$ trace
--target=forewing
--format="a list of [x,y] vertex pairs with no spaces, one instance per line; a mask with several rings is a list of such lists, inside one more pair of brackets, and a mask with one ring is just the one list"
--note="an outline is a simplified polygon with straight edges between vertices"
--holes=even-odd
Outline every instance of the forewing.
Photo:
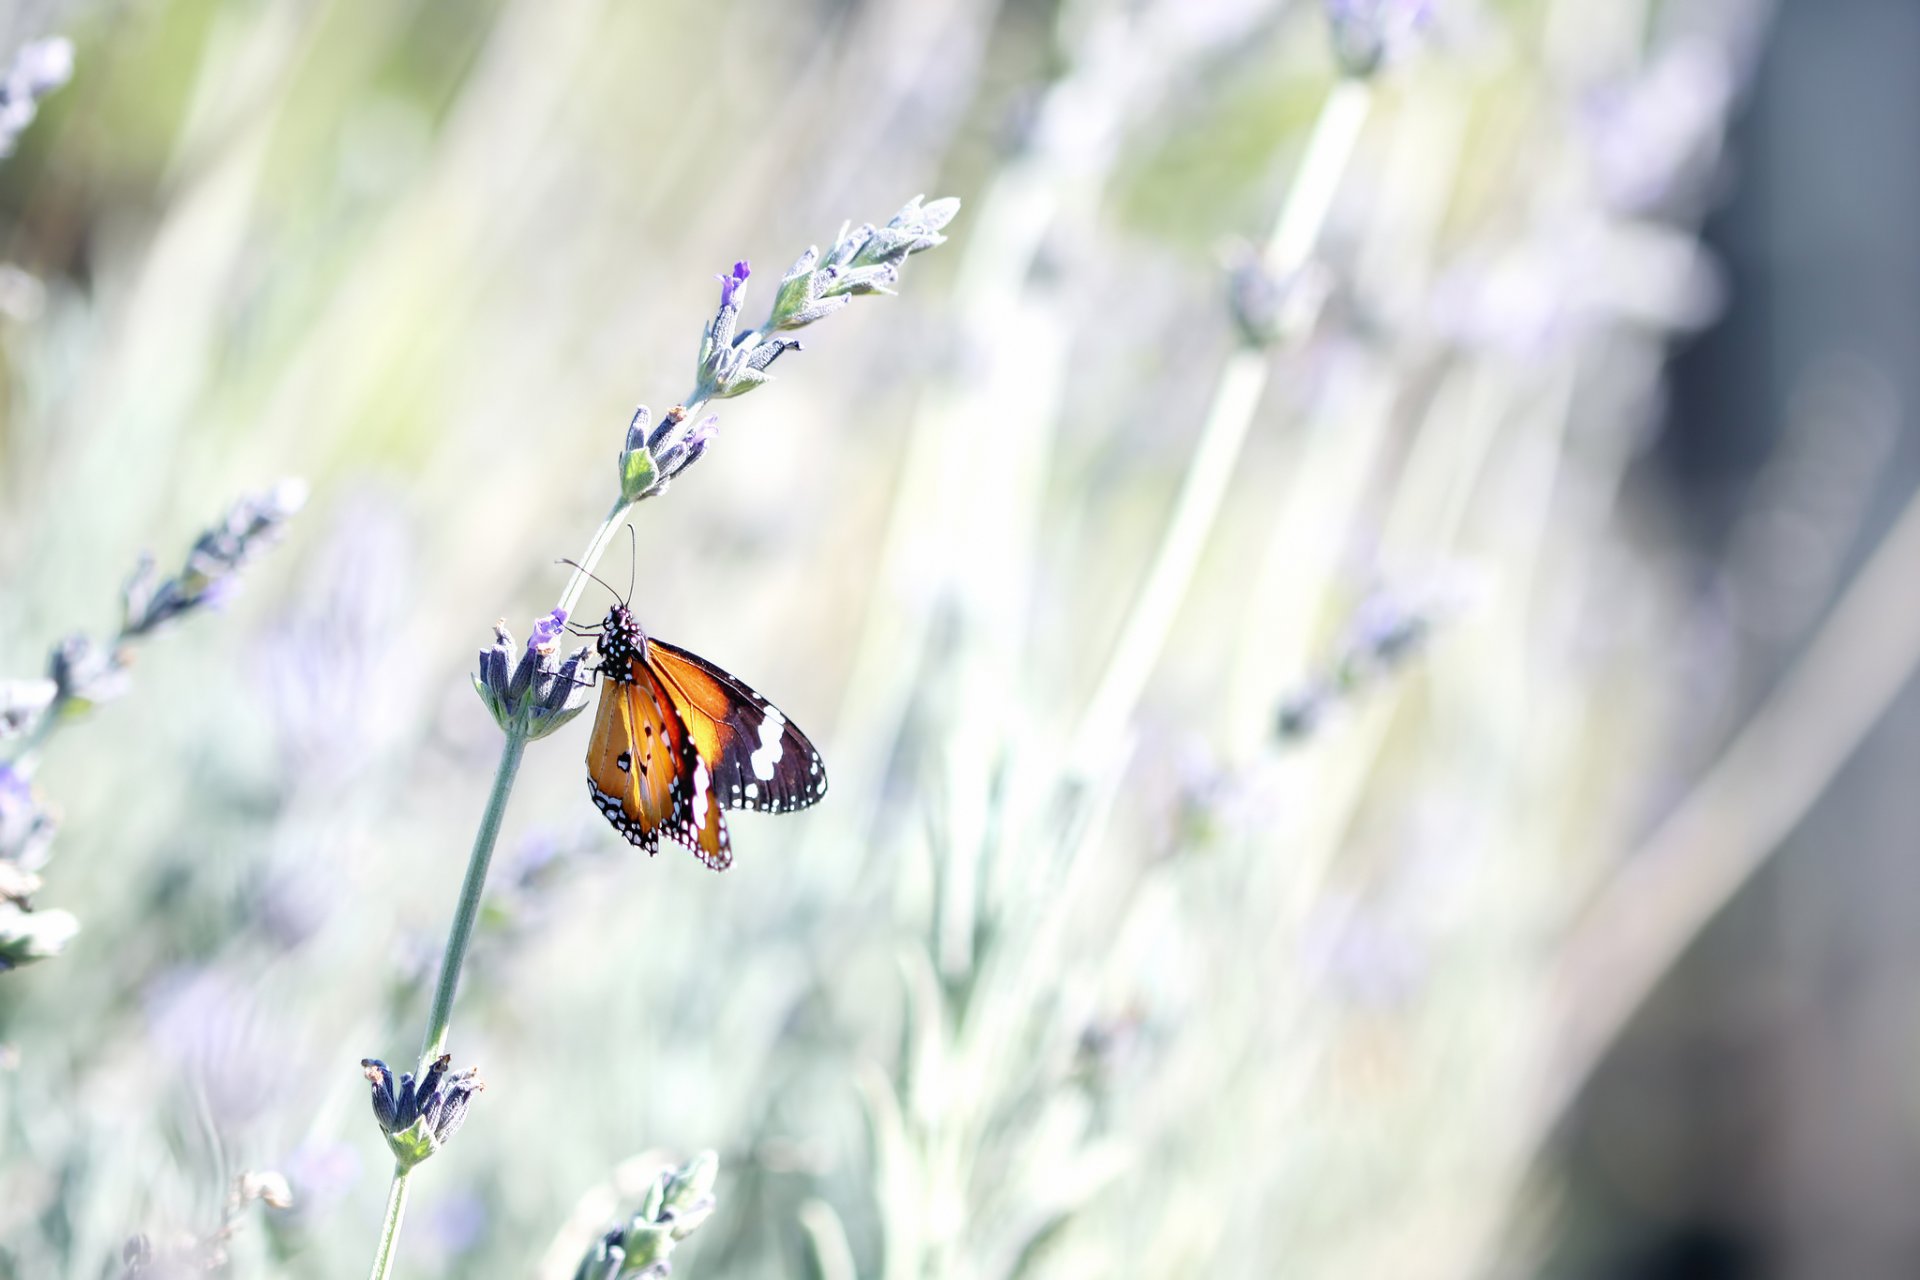
[[597,806],[625,840],[655,854],[663,828],[674,839],[689,819],[689,789],[685,771],[692,748],[666,690],[637,663],[633,681],[605,677],[587,755],[590,790]]
[[649,640],[649,663],[661,677],[698,753],[711,770],[711,788],[719,807],[780,813],[812,805],[826,793],[827,781],[821,757],[808,738],[765,698],[726,671],[685,650],[656,640]]

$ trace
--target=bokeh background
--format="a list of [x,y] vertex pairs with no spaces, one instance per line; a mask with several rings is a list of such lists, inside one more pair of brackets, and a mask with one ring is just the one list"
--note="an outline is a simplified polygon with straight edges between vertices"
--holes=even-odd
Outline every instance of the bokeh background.
[[[131,1],[15,4],[0,14],[0,55],[52,33],[73,40],[73,69],[0,166],[0,674],[36,676],[61,636],[113,634],[120,586],[143,550],[167,568],[236,497],[300,476],[312,496],[233,601],[141,645],[129,692],[48,739],[33,784],[62,821],[32,905],[80,920],[63,950],[0,978],[0,1276],[120,1277],[128,1237],[182,1250],[223,1230],[231,1275],[353,1276],[371,1259],[389,1167],[357,1060],[408,1060],[500,738],[467,679],[497,617],[524,637],[607,507],[628,414],[686,395],[720,270],[750,259],[749,320],[799,251],[922,193],[964,200],[946,245],[911,259],[896,297],[863,298],[811,329],[772,385],[722,405],[718,439],[602,562],[649,629],[739,672],[813,734],[834,790],[805,815],[738,818],[730,872],[627,848],[582,795],[583,721],[533,746],[512,801],[451,1043],[488,1081],[464,1130],[416,1174],[399,1275],[562,1279],[664,1165],[716,1149],[719,1209],[674,1256],[676,1275],[857,1277],[1905,1275],[1920,1267],[1915,918],[1914,706],[1920,518],[1905,514],[1920,452],[1910,421],[1920,190],[1910,175],[1920,14],[1899,0],[1459,0],[1331,6],[1350,65],[1366,21],[1386,23],[1381,65],[1343,79],[1326,5],[1295,0]],[[283,1173],[293,1206],[225,1208],[242,1171]]]

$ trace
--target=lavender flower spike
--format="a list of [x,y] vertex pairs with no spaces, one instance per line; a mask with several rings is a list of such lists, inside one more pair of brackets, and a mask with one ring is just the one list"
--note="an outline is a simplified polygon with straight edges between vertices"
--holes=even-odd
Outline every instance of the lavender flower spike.
[[778,357],[800,345],[777,334],[805,327],[845,307],[852,297],[894,293],[906,258],[946,242],[942,230],[959,211],[959,200],[947,197],[924,204],[918,195],[882,227],[844,225],[827,253],[810,246],[781,277],[768,318],[759,328],[736,333],[742,286],[749,273],[747,262],[737,262],[731,275],[720,276],[723,290],[719,310],[705,332],[699,352],[696,388],[687,404],[741,395],[772,379],[768,369]]

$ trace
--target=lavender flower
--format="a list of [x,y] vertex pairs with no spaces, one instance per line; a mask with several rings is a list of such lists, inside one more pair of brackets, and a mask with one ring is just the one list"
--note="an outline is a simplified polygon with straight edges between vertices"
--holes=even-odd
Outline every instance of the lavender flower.
[[40,100],[66,83],[71,77],[73,66],[73,46],[66,38],[55,36],[31,42],[20,48],[0,84],[0,157],[11,155],[20,136],[35,118]]
[[566,610],[556,608],[547,615],[536,620],[527,643],[528,651],[549,650],[556,639],[563,633],[567,619]]
[[739,293],[751,273],[748,261],[742,260],[735,263],[730,274],[715,276],[722,284],[721,301],[720,305],[723,310],[731,308],[737,310]]
[[627,1223],[606,1233],[579,1263],[573,1280],[663,1280],[671,1271],[669,1260],[675,1247],[709,1218],[717,1203],[712,1188],[718,1172],[718,1156],[707,1150],[678,1169],[661,1171],[638,1211]]
[[138,638],[195,609],[221,607],[238,587],[237,573],[261,551],[279,540],[289,519],[305,504],[306,488],[301,482],[288,480],[264,494],[245,497],[231,508],[221,522],[205,531],[195,543],[180,574],[162,581],[157,579],[151,557],[144,557],[124,588],[123,638]]
[[449,1078],[450,1055],[442,1055],[433,1061],[418,1082],[412,1073],[403,1073],[396,1084],[392,1071],[380,1060],[363,1059],[361,1065],[372,1090],[372,1104],[376,1120],[401,1167],[410,1168],[429,1157],[453,1136],[464,1121],[473,1097],[485,1087],[473,1066]]
[[1311,735],[1336,703],[1352,698],[1378,680],[1401,668],[1423,649],[1436,623],[1458,607],[1457,589],[1431,591],[1416,599],[1378,592],[1362,604],[1337,655],[1326,670],[1283,699],[1275,721],[1279,738],[1298,741]]
[[905,258],[946,242],[941,231],[959,211],[959,200],[947,197],[924,205],[916,195],[883,228],[865,224],[854,230],[845,225],[824,258],[816,246],[808,248],[781,279],[767,323],[760,329],[735,334],[742,287],[747,276],[747,263],[737,263],[732,276],[723,276],[722,302],[701,343],[695,400],[737,397],[772,379],[767,370],[783,353],[800,348],[796,341],[769,335],[775,332],[797,330],[843,307],[852,296],[892,293]]
[[502,730],[523,732],[530,741],[544,737],[570,721],[586,706],[591,685],[581,670],[589,652],[583,645],[562,660],[555,652],[554,643],[565,627],[566,613],[557,608],[534,623],[533,632],[524,648],[516,653],[512,637],[503,622],[495,624],[495,643],[479,653],[479,671],[472,677],[476,690]]

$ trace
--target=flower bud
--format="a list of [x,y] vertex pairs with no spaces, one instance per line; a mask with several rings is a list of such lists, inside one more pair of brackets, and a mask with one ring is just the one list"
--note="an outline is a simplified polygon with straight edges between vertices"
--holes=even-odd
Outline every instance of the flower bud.
[[587,704],[591,685],[582,669],[589,653],[584,645],[562,659],[555,650],[566,621],[566,611],[556,609],[536,621],[526,646],[516,652],[512,636],[503,623],[496,624],[494,644],[480,651],[473,684],[498,725],[505,731],[522,733],[529,741],[544,737],[571,721]]
[[376,1120],[400,1166],[409,1169],[429,1157],[454,1136],[464,1120],[473,1096],[485,1088],[473,1066],[449,1077],[450,1055],[443,1054],[432,1062],[418,1082],[412,1073],[404,1073],[397,1082],[384,1061],[362,1059],[363,1074],[371,1086],[371,1101]]

